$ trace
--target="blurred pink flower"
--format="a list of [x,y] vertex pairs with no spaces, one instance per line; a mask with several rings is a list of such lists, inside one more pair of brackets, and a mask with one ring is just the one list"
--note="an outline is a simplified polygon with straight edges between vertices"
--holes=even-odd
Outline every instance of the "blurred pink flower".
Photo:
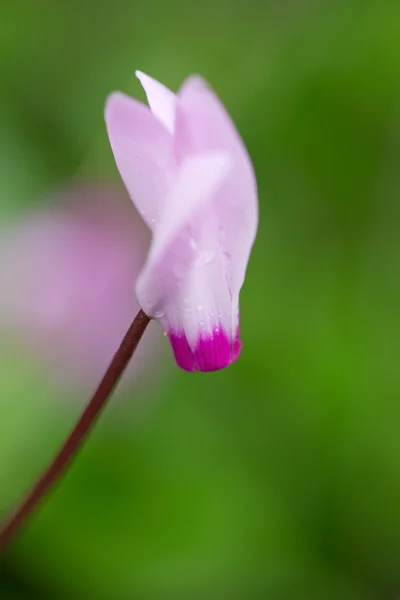
[[243,143],[233,123],[217,97],[199,77],[189,77],[176,95],[161,84],[143,73],[137,72],[148,98],[150,108],[120,93],[112,93],[106,105],[105,116],[110,142],[120,174],[136,206],[153,233],[152,245],[145,266],[138,279],[136,290],[140,305],[148,315],[158,320],[167,332],[178,364],[187,371],[208,371],[223,368],[238,358],[241,345],[239,338],[239,295],[258,224],[258,206],[256,182],[251,162]]
[[[36,360],[42,361],[54,374],[70,384],[90,383],[93,387],[98,383],[139,308],[134,292],[135,282],[147,251],[149,236],[147,229],[137,215],[124,191],[118,188],[105,185],[78,184],[52,197],[52,204],[32,214],[23,216],[2,230],[0,243],[1,257],[2,296],[0,300],[0,328],[9,330]],[[138,348],[137,354],[128,369],[128,376],[144,367],[152,346],[151,339],[154,333],[149,332]]]

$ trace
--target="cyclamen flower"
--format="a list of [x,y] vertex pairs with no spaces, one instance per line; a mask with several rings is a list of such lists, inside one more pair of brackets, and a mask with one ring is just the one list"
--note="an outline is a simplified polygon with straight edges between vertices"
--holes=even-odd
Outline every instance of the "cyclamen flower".
[[[138,307],[134,294],[134,283],[144,259],[149,240],[148,231],[131,206],[125,192],[118,187],[103,184],[80,183],[69,187],[52,197],[52,205],[21,216],[13,222],[2,226],[0,240],[0,256],[2,291],[0,302],[0,327],[3,337],[6,329],[26,349],[39,364],[69,387],[90,384],[99,379],[121,340]],[[143,368],[154,349],[154,336],[150,335],[139,347],[137,357],[128,367],[127,380]]]
[[141,72],[136,73],[146,93],[150,108],[119,92],[111,94],[106,104],[105,117],[109,138],[119,172],[134,203],[153,234],[151,247],[144,267],[137,281],[136,292],[139,303],[146,314],[160,322],[169,337],[178,365],[188,371],[210,371],[225,367],[238,358],[241,346],[239,331],[239,295],[257,228],[258,210],[256,181],[251,162],[241,138],[223,106],[204,81],[198,77],[189,77],[176,95],[160,83]]

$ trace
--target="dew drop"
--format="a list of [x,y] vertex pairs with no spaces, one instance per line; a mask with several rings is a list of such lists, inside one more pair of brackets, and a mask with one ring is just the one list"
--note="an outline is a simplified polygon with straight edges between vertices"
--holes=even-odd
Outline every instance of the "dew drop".
[[154,318],[158,319],[162,318],[165,314],[165,312],[163,311],[156,311],[154,314]]
[[215,257],[215,252],[211,250],[207,250],[202,253],[202,261],[204,264],[208,264],[212,262]]

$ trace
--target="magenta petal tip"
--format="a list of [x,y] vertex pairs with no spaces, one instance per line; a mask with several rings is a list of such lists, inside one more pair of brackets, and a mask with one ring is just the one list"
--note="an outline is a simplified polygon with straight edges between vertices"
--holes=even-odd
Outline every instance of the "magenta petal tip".
[[184,333],[179,333],[171,332],[168,334],[177,364],[183,369],[190,372],[199,371],[206,372],[219,370],[225,368],[238,359],[240,353],[241,345],[238,332],[233,342],[231,342],[223,328],[221,327],[214,329],[212,334],[200,336],[195,346],[194,350],[192,350]]

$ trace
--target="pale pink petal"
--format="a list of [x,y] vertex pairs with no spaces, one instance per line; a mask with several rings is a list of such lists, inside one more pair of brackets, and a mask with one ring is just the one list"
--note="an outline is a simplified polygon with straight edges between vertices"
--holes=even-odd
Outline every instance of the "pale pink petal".
[[153,114],[161,121],[168,131],[172,134],[174,130],[176,103],[176,95],[161,83],[140,71],[136,71],[136,75],[140,81],[145,91],[150,108]]
[[[135,281],[144,261],[149,241],[149,232],[134,210],[128,197],[120,187],[81,182],[63,190],[51,197],[51,204],[6,223],[1,223],[0,236],[0,333],[4,339],[6,333],[38,366],[44,369],[47,378],[54,378],[69,386],[90,388],[99,381],[139,308],[134,292]],[[150,331],[138,348],[138,356],[130,363],[124,380],[128,383],[145,367],[150,356],[154,360],[155,339]]]
[[113,93],[108,98],[105,110],[105,119],[111,145],[119,172],[130,195],[140,214],[150,228],[154,228],[165,200],[170,181],[173,176],[175,166],[172,151],[172,138],[165,128],[145,105],[121,93]]
[[147,261],[137,283],[137,294],[141,305],[149,316],[158,317],[165,298],[170,295],[176,295],[180,282],[187,274],[188,269],[198,255],[198,250],[195,235],[196,219],[204,222],[204,217],[201,213],[201,209],[211,202],[218,189],[226,178],[232,165],[227,154],[219,152],[211,152],[193,158],[189,158],[182,164],[175,183],[168,197],[157,228],[153,236],[153,240]]
[[243,142],[227,112],[217,97],[200,77],[191,77],[183,85],[178,94],[178,103],[175,139],[175,150],[180,158],[210,150],[223,150],[228,152],[234,161],[235,167],[214,199],[214,206],[218,217],[221,243],[225,253],[225,264],[228,283],[231,295],[237,297],[242,286],[249,257],[256,233],[258,221],[258,208],[256,182],[251,162]]
[[154,234],[153,241],[146,265],[138,281],[137,288],[138,299],[145,312],[159,321],[168,333],[178,364],[186,370],[214,370],[228,365],[238,357],[237,339],[238,335],[238,307],[232,300],[226,280],[224,259],[218,240],[218,230],[216,216],[213,206],[213,198],[229,176],[233,166],[228,154],[215,151],[184,160],[176,182],[166,202],[165,211]]

